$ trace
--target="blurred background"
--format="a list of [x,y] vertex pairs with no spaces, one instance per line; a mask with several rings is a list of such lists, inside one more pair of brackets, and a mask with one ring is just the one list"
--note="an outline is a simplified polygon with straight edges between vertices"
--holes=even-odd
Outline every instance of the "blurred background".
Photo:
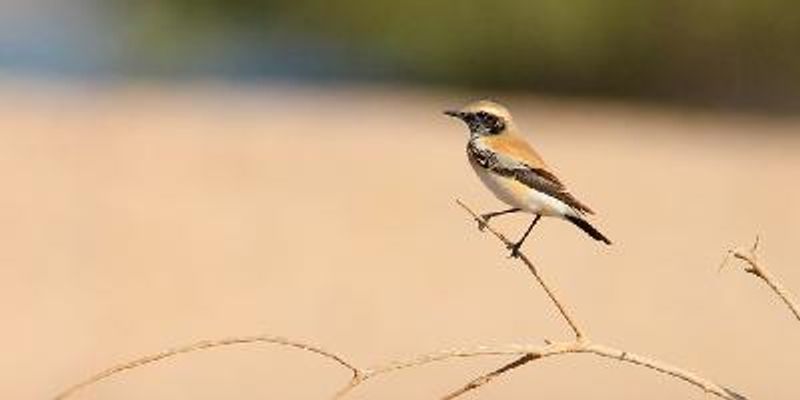
[[[201,339],[272,332],[320,345],[365,366],[447,348],[567,339],[570,333],[527,273],[453,203],[459,197],[482,213],[503,207],[476,180],[464,159],[465,128],[440,112],[486,96],[507,104],[526,133],[576,195],[599,213],[593,222],[616,243],[603,248],[570,225],[547,219],[524,246],[594,340],[682,365],[755,398],[795,399],[800,327],[767,289],[733,265],[717,272],[726,250],[762,236],[762,258],[787,287],[800,294],[796,249],[800,234],[800,117],[800,3],[785,1],[459,1],[186,1],[0,0],[0,241],[0,347],[0,396],[17,399],[50,398],[63,388],[117,362]],[[79,394],[80,399],[325,398],[350,377],[326,361],[281,348],[252,346],[188,355],[114,377]],[[527,366],[467,397],[529,399],[533,393],[546,398],[639,399],[705,398],[686,384],[635,368],[578,356]],[[355,391],[353,399],[436,398],[509,360],[488,358],[445,363],[378,379]],[[521,233],[529,219],[515,215],[496,222],[512,238]]]
[[746,0],[649,2],[620,0],[602,2],[579,0],[467,2],[409,0],[401,2],[384,1],[174,0],[151,2],[71,0],[67,1],[5,1],[1,18],[0,66],[9,70],[94,78],[139,76],[184,79],[188,77],[222,77],[237,80],[272,79],[325,82],[376,81],[473,88],[498,88],[515,91],[667,101],[708,106],[733,106],[796,110],[800,103],[800,52],[796,51],[800,33],[800,4],[786,0],[750,1]]

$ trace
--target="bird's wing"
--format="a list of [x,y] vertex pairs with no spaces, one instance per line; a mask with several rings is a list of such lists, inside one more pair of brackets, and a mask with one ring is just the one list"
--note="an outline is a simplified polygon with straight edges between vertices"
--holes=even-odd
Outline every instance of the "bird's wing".
[[533,168],[548,169],[542,157],[519,135],[514,133],[505,133],[507,134],[486,137],[482,140],[486,147],[497,153],[507,155],[528,165]]
[[577,211],[584,213],[593,214],[593,211],[587,206],[575,198],[558,179],[555,175],[545,169],[532,168],[526,165],[509,169],[510,175],[521,183],[536,190],[555,198],[565,203]]
[[485,167],[501,175],[513,178],[524,185],[558,199],[579,212],[593,214],[592,210],[573,196],[555,174],[551,172],[542,159],[524,139],[514,136],[503,139],[484,143],[484,149],[491,153],[492,160]]

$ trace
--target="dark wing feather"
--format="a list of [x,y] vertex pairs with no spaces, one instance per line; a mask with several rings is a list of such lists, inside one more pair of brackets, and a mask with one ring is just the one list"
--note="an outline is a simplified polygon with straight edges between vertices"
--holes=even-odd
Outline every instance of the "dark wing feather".
[[471,140],[467,147],[468,156],[481,166],[493,172],[503,176],[510,177],[531,188],[558,199],[576,210],[584,213],[593,214],[593,211],[570,194],[563,183],[552,173],[546,169],[532,167],[526,163],[493,151]]
[[579,201],[568,192],[566,188],[555,175],[545,169],[537,168],[532,168],[526,165],[523,167],[512,168],[504,174],[512,177],[521,183],[536,190],[558,199],[576,210],[590,214],[594,212],[587,206]]

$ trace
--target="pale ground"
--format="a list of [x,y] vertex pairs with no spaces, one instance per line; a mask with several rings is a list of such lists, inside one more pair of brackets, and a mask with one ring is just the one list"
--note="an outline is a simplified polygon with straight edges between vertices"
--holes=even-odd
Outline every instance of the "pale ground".
[[[0,82],[0,180],[5,188],[0,199],[0,313],[3,317],[0,395],[7,399],[43,399],[96,371],[120,361],[200,339],[270,332],[321,345],[363,365],[446,348],[569,339],[569,333],[531,277],[453,203],[458,196],[482,211],[501,208],[471,173],[464,157],[464,128],[439,112],[468,100],[469,95],[373,89],[302,89],[266,84],[246,88],[207,84],[114,86]],[[800,121],[501,96],[577,196],[599,211],[595,222],[616,244],[606,249],[569,225],[552,219],[542,222],[525,248],[560,292],[594,340],[685,366],[757,399],[798,399],[800,325],[760,282],[734,268],[716,272],[726,249],[763,237],[762,258],[785,284],[800,294],[800,262]],[[82,399],[323,399],[348,379],[347,373],[328,361],[266,344],[191,354],[109,379],[77,396]],[[653,372],[587,356],[570,356],[533,363],[468,396],[477,399],[706,399],[698,390]],[[432,399],[507,361],[504,357],[444,363],[375,380],[355,391],[353,399]],[[511,216],[497,225],[515,238],[529,219]]]

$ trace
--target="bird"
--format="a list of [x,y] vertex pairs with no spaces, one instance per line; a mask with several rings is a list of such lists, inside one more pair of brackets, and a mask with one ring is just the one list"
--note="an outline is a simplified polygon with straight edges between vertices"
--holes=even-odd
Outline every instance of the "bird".
[[[483,221],[487,222],[494,217],[520,212],[533,214],[533,220],[519,240],[508,245],[512,257],[519,257],[521,246],[542,216],[559,218],[570,222],[582,230],[592,238],[608,245],[612,244],[608,238],[586,220],[587,216],[594,214],[593,210],[573,196],[562,182],[531,145],[525,140],[507,108],[500,104],[489,100],[480,100],[471,103],[457,110],[448,110],[443,113],[463,121],[469,129],[469,137],[466,148],[469,163],[483,184],[501,201],[513,208],[482,214]],[[484,222],[479,222],[479,228],[484,229]]]

